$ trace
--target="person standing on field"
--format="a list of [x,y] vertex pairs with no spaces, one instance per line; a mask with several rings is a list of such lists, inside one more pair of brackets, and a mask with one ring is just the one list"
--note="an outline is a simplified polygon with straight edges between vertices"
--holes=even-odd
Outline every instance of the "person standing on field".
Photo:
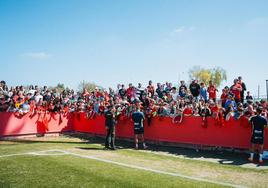
[[138,105],[132,115],[132,119],[134,123],[134,129],[135,139],[134,137],[135,141],[135,149],[138,149],[138,143],[139,137],[140,137],[143,143],[143,148],[146,149],[147,149],[147,147],[144,140],[144,128],[143,123],[145,119],[144,113],[140,111],[140,109],[139,105]]
[[251,144],[251,150],[250,157],[247,159],[252,162],[254,157],[254,153],[257,146],[259,146],[259,162],[262,163],[263,161],[262,157],[263,153],[264,139],[264,128],[268,127],[267,126],[267,121],[261,114],[263,110],[262,107],[258,107],[256,111],[257,113],[257,115],[256,116],[252,116],[249,121],[252,125],[252,129]]
[[108,106],[108,110],[106,111],[104,115],[105,117],[105,124],[107,132],[105,142],[105,149],[109,149],[116,150],[115,143],[115,127],[116,123],[115,108],[114,106]]

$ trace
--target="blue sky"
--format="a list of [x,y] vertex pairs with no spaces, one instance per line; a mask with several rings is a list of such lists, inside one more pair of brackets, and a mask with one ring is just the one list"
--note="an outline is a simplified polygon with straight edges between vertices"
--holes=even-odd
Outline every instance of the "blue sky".
[[118,0],[37,0],[0,0],[0,50],[1,80],[6,80],[9,85],[29,84],[50,85],[55,85],[59,82],[76,89],[78,84],[82,80],[92,81],[105,87],[111,86],[115,87],[118,82],[127,83],[131,82],[135,84],[139,82],[146,83],[151,78],[155,83],[169,81],[176,83],[180,79],[188,80],[188,71],[192,66],[197,65],[207,68],[219,66],[227,70],[228,81],[222,85],[231,85],[233,78],[241,75],[246,83],[249,90],[257,94],[258,83],[261,87],[261,94],[265,94],[265,81],[268,77],[267,70],[268,66],[268,1],[254,0],[215,0]]

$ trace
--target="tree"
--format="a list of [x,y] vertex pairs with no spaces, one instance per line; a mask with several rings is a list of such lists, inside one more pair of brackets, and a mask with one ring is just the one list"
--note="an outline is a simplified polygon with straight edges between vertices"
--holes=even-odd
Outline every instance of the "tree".
[[212,69],[209,69],[203,68],[199,66],[195,66],[189,70],[189,78],[192,79],[196,79],[208,85],[208,84],[210,80],[218,87],[221,85],[222,81],[226,81],[227,79],[226,71],[222,68],[221,67],[217,67]]
[[57,86],[51,86],[47,89],[51,90],[55,90],[59,93],[63,92],[65,89],[65,87],[63,83],[58,83]]
[[94,91],[96,87],[97,87],[101,88],[99,86],[92,82],[88,82],[84,80],[78,84],[78,88],[79,92],[83,92],[84,89],[87,89],[88,92],[90,92]]
[[217,86],[215,87],[219,87],[221,85],[222,81],[226,81],[227,79],[226,69],[225,71],[224,69],[220,67],[217,67],[211,70],[212,73],[211,76],[211,81]]
[[65,90],[65,87],[63,83],[58,83],[56,87],[55,88],[57,91],[61,93],[62,92]]

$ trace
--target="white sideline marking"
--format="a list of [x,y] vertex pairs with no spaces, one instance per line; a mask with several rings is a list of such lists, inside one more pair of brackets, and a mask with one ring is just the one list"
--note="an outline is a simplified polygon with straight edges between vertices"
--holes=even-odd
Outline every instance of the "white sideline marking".
[[117,165],[125,167],[131,168],[148,171],[160,174],[168,175],[172,176],[179,177],[196,181],[204,182],[209,183],[226,186],[237,188],[246,188],[246,186],[238,185],[227,183],[216,181],[200,178],[196,177],[188,176],[176,173],[174,173],[158,170],[153,169],[139,166],[122,163],[105,159],[98,158],[93,156],[90,156],[82,155],[66,151],[64,151],[68,154],[79,157],[84,158],[95,160],[103,162]]
[[[57,156],[64,155],[70,155],[82,158],[86,158],[88,159],[95,160],[107,163],[114,164],[120,166],[136,169],[141,170],[152,172],[160,174],[169,175],[171,176],[183,178],[191,180],[203,182],[215,184],[219,185],[232,187],[237,188],[246,188],[246,186],[238,185],[227,183],[201,178],[189,176],[177,173],[168,172],[160,170],[157,170],[140,166],[127,164],[100,158],[94,156],[80,155],[82,154],[73,153],[68,151],[57,149],[53,149],[55,150],[48,150],[38,151],[23,153],[12,154],[4,155],[0,155],[0,158],[16,156],[27,155],[41,156],[48,155],[59,155]],[[46,152],[59,152],[62,154],[46,154]]]
[[[29,154],[40,156],[56,156],[67,155],[68,153],[62,150],[58,150],[56,149],[54,150],[47,150],[35,152],[30,152]],[[48,152],[61,152],[59,153],[46,153]]]
[[[43,156],[46,155],[53,156],[64,155],[69,154],[62,150],[53,149],[55,150],[46,150],[38,151],[23,153],[10,154],[4,155],[0,155],[0,158],[10,157],[14,156],[29,155]],[[55,154],[51,153],[51,154],[45,152],[61,152],[57,154],[58,153],[53,153]]]
[[31,153],[16,153],[18,154],[13,154],[1,155],[0,158],[10,157],[15,156],[25,155],[29,155]]

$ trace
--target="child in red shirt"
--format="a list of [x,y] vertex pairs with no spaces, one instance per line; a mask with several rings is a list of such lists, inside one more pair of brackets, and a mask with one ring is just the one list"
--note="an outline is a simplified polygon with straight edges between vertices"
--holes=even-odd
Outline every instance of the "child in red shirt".
[[186,116],[191,116],[193,114],[193,110],[191,105],[190,104],[186,104],[186,106],[184,110],[183,111],[183,115]]
[[221,101],[222,107],[224,107],[229,94],[229,88],[226,86],[222,91],[221,97]]

